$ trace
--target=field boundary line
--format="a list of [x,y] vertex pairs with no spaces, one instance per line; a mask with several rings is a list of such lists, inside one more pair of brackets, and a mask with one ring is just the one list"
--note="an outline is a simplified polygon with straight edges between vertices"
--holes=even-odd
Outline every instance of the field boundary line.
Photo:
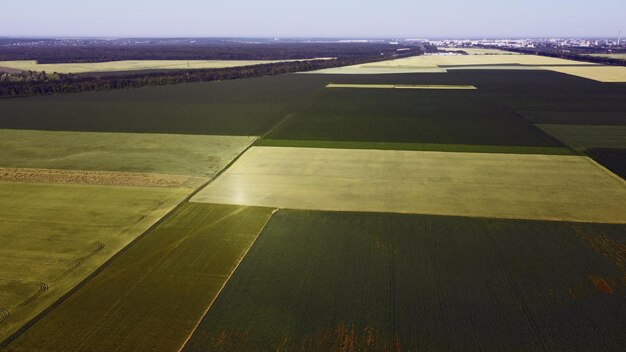
[[90,274],[60,297],[45,309],[26,323],[3,341],[0,341],[0,350],[9,346],[13,341],[43,318],[53,310],[64,302],[75,293],[86,285],[94,278],[111,265],[117,258],[125,253],[147,235],[166,220],[169,216],[175,212],[193,196],[206,186],[210,180],[199,186],[184,198],[177,203],[170,211],[157,220],[143,232],[125,246],[118,251]]
[[177,352],[182,352],[187,345],[189,341],[196,331],[214,304],[220,296],[223,290],[248,254],[257,242],[261,234],[265,229],[272,218],[276,212],[282,208],[274,208],[267,220],[263,226],[259,231],[255,239],[245,252],[243,254],[240,259],[236,264],[231,272],[205,310],[202,315],[189,334]]
[[626,180],[622,179],[621,177],[599,163],[590,157],[586,155],[580,155],[589,161],[592,164],[600,169],[606,173],[610,176],[617,180],[624,185],[626,185]]

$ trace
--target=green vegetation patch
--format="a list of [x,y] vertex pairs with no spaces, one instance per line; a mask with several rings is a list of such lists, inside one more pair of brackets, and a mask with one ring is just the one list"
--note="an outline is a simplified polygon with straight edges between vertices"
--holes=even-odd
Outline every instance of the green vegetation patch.
[[622,112],[566,112],[544,111],[524,111],[519,113],[531,122],[539,124],[561,124],[584,125],[626,125],[626,111]]
[[308,107],[293,115],[269,134],[266,138],[275,139],[301,140],[341,141],[446,144],[548,147],[562,147],[560,143],[546,135],[509,109],[499,104],[495,104],[476,95],[476,91],[449,91],[370,89],[355,89],[333,90],[328,89],[318,94]]
[[474,145],[452,144],[403,143],[383,142],[360,142],[305,140],[290,140],[268,139],[261,139],[256,142],[255,146],[295,147],[314,148],[364,149],[391,150],[426,151],[468,152],[481,153],[531,154],[562,155],[570,155],[574,153],[570,149],[561,147],[539,147],[497,146]]
[[186,203],[162,223],[129,248],[105,269],[78,291],[32,326],[7,347],[7,351],[75,351],[79,350],[100,351],[177,351],[184,343],[252,244],[272,214],[273,209],[265,208],[191,204]]
[[583,224],[384,214],[281,211],[274,215],[255,244],[189,341],[184,351],[337,351],[558,350],[596,350],[619,351],[623,346],[625,317],[623,313],[624,285],[623,247],[626,243],[625,226],[619,225]]
[[157,133],[258,136],[264,134],[288,114],[313,91],[323,88],[326,84],[314,76],[285,75],[280,76],[201,83],[135,89],[53,96],[0,100],[0,128],[13,129],[68,131]]
[[54,131],[0,130],[0,167],[43,168],[78,170],[113,171],[159,173],[164,173],[184,175],[213,176],[222,169],[254,141],[257,137],[233,136],[209,136],[119,133],[59,132]]
[[71,290],[166,214],[192,190],[186,188],[84,185],[74,184],[44,184],[8,183],[0,182],[0,293],[0,328],[0,343]]
[[560,140],[567,145],[574,149],[579,150],[598,148],[611,148],[626,149],[626,125],[621,126],[611,125],[569,125],[547,124],[538,124],[537,126],[549,134]]
[[626,149],[595,148],[593,149],[586,150],[586,153],[597,162],[621,177],[626,179]]

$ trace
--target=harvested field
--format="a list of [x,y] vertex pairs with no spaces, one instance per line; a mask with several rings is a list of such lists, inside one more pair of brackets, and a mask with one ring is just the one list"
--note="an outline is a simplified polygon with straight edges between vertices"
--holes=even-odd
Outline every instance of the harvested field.
[[0,183],[0,292],[0,308],[5,316],[0,323],[0,342],[6,339],[81,282],[165,215],[191,192],[192,188],[113,186],[70,184]]
[[581,150],[595,148],[626,148],[626,125],[572,125],[538,124],[537,126],[546,132],[558,139],[572,148],[577,150]]
[[377,84],[343,84],[331,83],[326,86],[326,88],[346,88],[369,89],[415,89],[438,90],[473,90],[478,89],[471,85],[420,85],[398,84],[389,85]]
[[434,70],[441,69],[445,70],[445,66],[500,65],[523,65],[536,66],[540,69],[547,65],[558,65],[563,66],[574,65],[593,66],[594,64],[562,59],[533,55],[454,55],[452,56],[425,55],[385,61],[351,66],[314,71],[314,73],[334,74],[383,73],[411,73],[428,72],[428,70]]
[[296,148],[253,147],[222,175],[191,199],[195,202],[263,206],[294,209],[387,212],[505,218],[617,223],[626,223],[626,186],[622,181],[598,167],[589,158],[574,156],[521,155],[477,153],[426,152]]
[[18,73],[23,71],[17,69],[5,67],[0,67],[0,73]]
[[281,211],[275,214],[188,343],[183,351],[434,351],[472,350],[489,351],[583,351],[588,350],[621,351],[625,339],[623,305],[625,295],[624,268],[613,254],[626,246],[625,225],[586,224],[384,214]]
[[7,351],[30,351],[39,350],[72,351],[85,350],[94,351],[177,351],[184,343],[252,244],[272,214],[273,209],[216,205],[185,204],[161,224],[132,246],[80,290],[40,320],[7,347]]
[[270,77],[156,87],[75,94],[60,96],[47,96],[0,100],[0,129],[14,129],[97,132],[120,132],[244,136],[261,136],[294,110],[314,92],[323,88],[327,83],[323,77],[296,75],[282,75]]
[[45,168],[80,170],[138,172],[159,173],[211,177],[222,169],[254,141],[257,137],[237,136],[205,136],[158,134],[113,133],[68,132],[19,130],[0,130],[0,167]]
[[[147,70],[179,70],[202,69],[225,68],[247,66],[284,62],[303,61],[301,60],[129,60],[127,61],[119,61],[88,63],[70,63],[48,64],[38,64],[37,61],[0,61],[0,66],[26,71],[40,71],[62,73],[66,74],[71,73],[76,74],[80,73],[138,71]],[[325,58],[315,59],[318,60],[325,60]]]
[[569,124],[576,125],[626,125],[626,111],[622,112],[567,112],[545,111],[522,111],[518,113],[531,122],[537,124],[565,125]]
[[40,169],[30,169],[0,168],[0,183],[31,183],[54,184],[71,184],[94,185],[125,186],[152,187],[171,187],[178,188],[180,187],[197,188],[208,179],[197,177],[157,174],[113,172],[86,171],[68,170]]
[[596,66],[555,66],[545,67],[545,68],[553,71],[575,76],[602,82],[626,82],[626,67],[622,66],[606,66],[598,65]]
[[480,93],[483,88],[477,90],[363,89],[326,89],[315,96],[306,107],[299,110],[272,131],[266,138],[272,139],[366,142],[445,144],[454,145],[490,145],[495,151],[500,146],[564,147],[562,144],[550,137],[505,106],[483,98]]

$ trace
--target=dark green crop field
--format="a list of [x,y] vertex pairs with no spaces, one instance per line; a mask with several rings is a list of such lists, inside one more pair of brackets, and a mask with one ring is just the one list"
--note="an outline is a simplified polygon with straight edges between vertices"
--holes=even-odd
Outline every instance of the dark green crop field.
[[585,152],[596,161],[601,164],[608,169],[625,179],[626,179],[626,149],[597,148],[595,149],[590,149]]
[[306,108],[292,116],[267,136],[273,139],[350,141],[457,144],[505,146],[528,146],[549,147],[562,146],[557,141],[549,137],[508,108],[480,97],[476,91],[404,90],[388,89],[327,89],[317,95],[314,101]]
[[382,214],[280,211],[274,215],[257,241],[187,344],[185,351],[476,351],[564,351],[621,351],[626,337],[624,249],[626,234],[624,225],[607,225]]
[[285,75],[271,77],[157,87],[55,96],[8,99],[0,100],[0,129],[18,129],[103,132],[130,132],[229,135],[261,135],[269,130],[315,90],[323,87],[324,83],[314,76],[304,79],[304,75]]
[[184,343],[235,268],[253,243],[271,215],[274,209],[217,205],[204,205],[187,203],[126,251],[88,283],[32,326],[5,348],[9,351],[177,351]]
[[524,111],[526,112],[518,112],[530,122],[538,124],[563,124],[586,125],[626,125],[626,111],[620,112],[565,112],[543,111]]

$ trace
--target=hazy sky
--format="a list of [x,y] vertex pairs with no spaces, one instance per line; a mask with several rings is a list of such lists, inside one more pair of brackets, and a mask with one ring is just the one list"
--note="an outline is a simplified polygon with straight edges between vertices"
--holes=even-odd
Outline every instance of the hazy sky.
[[15,1],[3,0],[0,9],[0,36],[193,36],[322,37],[387,37],[391,36],[421,38],[429,37],[531,37],[566,36],[616,36],[619,29],[626,31],[626,0],[430,0],[426,1],[410,0],[371,1],[367,0],[320,0],[303,2],[295,0],[223,0],[217,1],[183,0],[170,1],[160,0],[23,0]]

